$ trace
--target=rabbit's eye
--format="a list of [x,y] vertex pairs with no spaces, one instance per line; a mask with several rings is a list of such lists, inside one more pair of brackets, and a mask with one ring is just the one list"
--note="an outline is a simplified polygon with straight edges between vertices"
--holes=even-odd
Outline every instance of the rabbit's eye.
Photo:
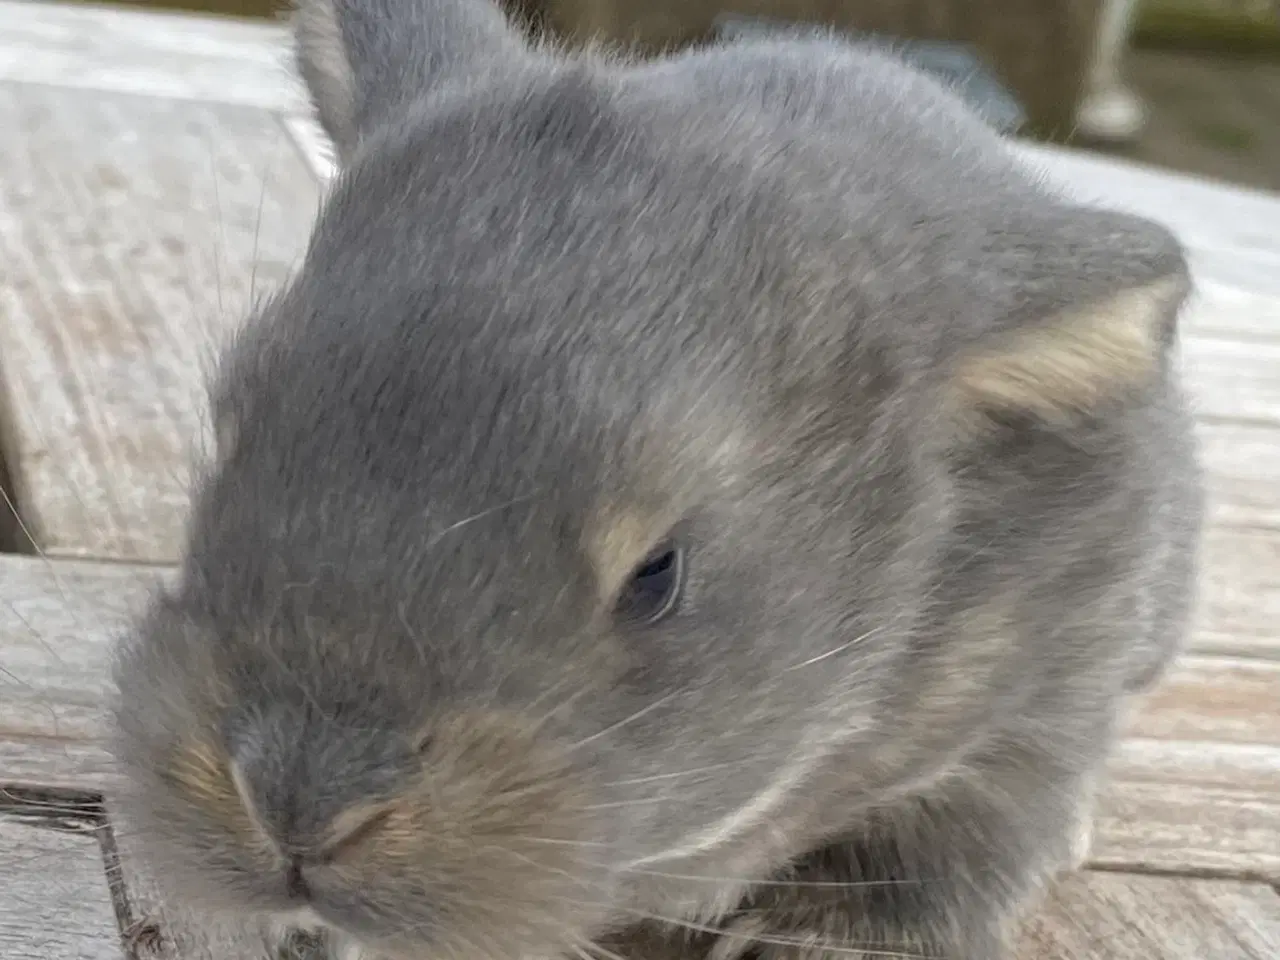
[[683,587],[685,558],[683,550],[671,542],[666,542],[650,553],[643,563],[634,570],[619,599],[616,609],[617,616],[625,622],[636,624],[653,624],[674,612],[678,605]]

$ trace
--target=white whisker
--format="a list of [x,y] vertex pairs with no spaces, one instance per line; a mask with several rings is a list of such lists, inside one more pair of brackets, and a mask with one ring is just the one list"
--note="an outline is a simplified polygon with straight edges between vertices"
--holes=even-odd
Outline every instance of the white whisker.
[[454,523],[443,529],[432,538],[426,546],[433,547],[450,534],[475,522],[507,509],[513,506],[533,499],[534,495],[530,494],[512,499],[497,505],[480,511]]
[[659,708],[674,698],[677,694],[671,693],[652,702],[624,719],[613,724],[598,732],[578,741],[569,748],[570,752],[595,742],[617,731],[642,718],[651,712]]
[[871,638],[880,632],[882,628],[873,628],[852,639],[845,642],[827,651],[802,662],[785,668],[784,672],[795,670],[807,667],[838,655]]
[[803,938],[794,938],[771,936],[753,933],[745,933],[687,920],[666,917],[635,910],[624,911],[647,921],[665,924],[728,939],[737,939],[749,942],[800,948],[808,951],[833,953],[862,958],[870,956],[900,960],[928,960],[923,955],[868,946],[840,945]]

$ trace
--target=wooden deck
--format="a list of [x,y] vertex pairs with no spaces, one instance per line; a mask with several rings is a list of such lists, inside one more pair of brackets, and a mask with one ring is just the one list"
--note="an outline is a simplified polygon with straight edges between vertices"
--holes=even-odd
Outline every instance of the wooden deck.
[[[111,817],[111,773],[101,740],[109,641],[151,580],[175,560],[186,499],[185,463],[206,437],[199,389],[212,352],[254,294],[280,282],[299,256],[330,167],[285,58],[282,33],[269,26],[0,1],[0,425],[13,496],[38,551],[0,555],[0,959],[159,957],[181,960],[266,960],[269,951],[257,933],[222,931],[163,907],[129,856],[127,838]],[[1185,369],[1196,399],[1213,501],[1198,625],[1190,649],[1170,678],[1135,714],[1098,813],[1091,869],[1065,882],[1027,936],[1024,960],[1275,960],[1280,957],[1280,288],[1280,199],[1079,155],[1027,148],[1029,161],[1044,164],[1087,199],[1151,215],[1176,229],[1192,252],[1199,292],[1186,320]]]

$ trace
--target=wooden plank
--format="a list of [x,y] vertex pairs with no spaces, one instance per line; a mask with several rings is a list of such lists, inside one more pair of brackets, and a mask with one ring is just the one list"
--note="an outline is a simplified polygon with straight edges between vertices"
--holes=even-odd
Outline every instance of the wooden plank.
[[[1280,258],[1271,252],[1248,249],[1217,248],[1205,245],[1196,233],[1179,230],[1177,234],[1186,247],[1186,253],[1194,280],[1198,283],[1218,284],[1272,298],[1280,298]],[[1260,210],[1250,216],[1264,216]],[[1170,199],[1169,204],[1177,204],[1177,199]]]
[[1280,222],[1280,195],[1214,181],[1092,153],[1021,142],[1016,150],[1066,188],[1078,200],[1145,216],[1167,225],[1194,247],[1280,262],[1280,235],[1272,225]]
[[103,746],[103,709],[110,692],[109,658],[112,638],[138,609],[162,571],[149,568],[61,561],[54,564],[32,557],[0,556],[0,781],[77,789],[100,789],[109,782],[110,762]]
[[282,24],[247,22],[226,18],[141,10],[124,7],[0,1],[0,79],[88,90],[167,97],[298,112],[307,110],[303,89],[293,72],[286,32]]
[[1088,872],[1062,879],[1036,917],[1027,925],[1018,953],[1020,960],[1273,960],[1280,955],[1280,897],[1266,885]]
[[1280,661],[1239,657],[1207,656],[1193,653],[1179,659],[1163,683],[1137,702],[1124,727],[1124,738],[1109,766],[1109,779],[1099,799],[1091,858],[1093,865],[1221,874],[1280,882]]
[[1252,339],[1190,335],[1182,341],[1180,355],[1181,370],[1193,403],[1193,409],[1198,416],[1218,420],[1233,420],[1280,426],[1280,339]]
[[[123,879],[133,923],[129,934],[148,947],[141,955],[166,960],[270,960],[266,930],[255,926],[239,927],[166,902],[134,853],[130,824],[116,813],[111,797],[113,779],[112,764],[104,745],[106,699],[109,694],[109,662],[112,639],[139,610],[150,589],[168,572],[159,568],[0,555],[0,783],[106,793],[113,844],[108,870]],[[97,957],[95,953],[43,952],[42,940],[32,939],[34,953],[5,952],[4,916],[14,902],[5,883],[5,837],[0,836],[0,957]]]
[[1280,533],[1274,530],[1212,528],[1205,534],[1196,623],[1189,645],[1192,652],[1254,657],[1280,661]]
[[253,920],[236,923],[227,918],[203,913],[162,895],[160,885],[151,878],[142,861],[134,854],[133,829],[112,807],[108,800],[108,812],[116,845],[116,855],[110,869],[117,871],[129,896],[131,919],[129,939],[146,944],[145,957],[155,960],[275,960],[333,960],[328,957],[309,958],[288,956],[276,950],[279,937],[266,923]]
[[[1196,427],[1208,496],[1209,522],[1228,526],[1280,528],[1280,427],[1266,424],[1254,424],[1225,421],[1199,421]],[[1272,625],[1280,622],[1272,618]]]
[[104,868],[100,845],[91,827],[83,830],[54,829],[34,819],[18,818],[0,813],[0,940],[0,956],[8,960],[122,960],[125,956]]
[[1130,736],[1161,740],[1266,746],[1274,748],[1277,768],[1280,772],[1280,662],[1246,657],[1209,656],[1192,653],[1179,658],[1160,685],[1142,698],[1141,708],[1129,718],[1126,733]]
[[1109,778],[1097,801],[1089,863],[1107,868],[1225,876],[1280,883],[1280,746],[1128,738],[1120,743],[1107,771]]
[[[1184,314],[1182,325],[1185,332],[1192,335],[1240,335],[1250,338],[1280,338],[1280,279],[1276,279],[1280,268],[1272,267],[1267,281],[1250,280],[1250,287],[1244,289],[1209,277],[1195,276],[1195,288]],[[1265,291],[1271,282],[1278,288],[1270,292],[1258,292],[1259,286]]]
[[279,284],[299,259],[318,205],[318,187],[276,117],[259,110],[0,83],[0,128],[11,132],[0,159],[0,255],[5,263],[7,302],[0,338],[9,464],[21,507],[40,544],[50,555],[172,561],[187,507],[186,480],[191,459],[205,446],[203,379],[217,346],[246,310],[251,298]]

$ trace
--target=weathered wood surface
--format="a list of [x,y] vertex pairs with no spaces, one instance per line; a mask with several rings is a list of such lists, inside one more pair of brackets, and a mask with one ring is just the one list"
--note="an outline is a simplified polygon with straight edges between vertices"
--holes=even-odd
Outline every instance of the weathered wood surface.
[[170,561],[187,505],[187,472],[206,441],[203,387],[212,356],[228,330],[244,315],[253,296],[276,287],[301,254],[318,203],[318,188],[277,117],[254,108],[69,90],[29,84],[0,83],[0,129],[7,131],[0,155],[0,255],[5,265],[5,321],[0,327],[9,462],[19,505],[39,545],[50,555]]
[[305,96],[293,73],[282,26],[274,24],[93,6],[3,0],[0,4],[0,79],[102,92],[127,93],[294,112],[305,109]]
[[1179,173],[1153,170],[1147,167],[1077,150],[1063,150],[1028,144],[1020,147],[1024,154],[1070,188],[1070,192],[1080,199],[1150,217],[1167,225],[1181,236],[1185,244],[1195,249],[1226,250],[1272,258],[1280,254],[1280,234],[1273,225],[1280,221],[1280,195],[1209,181]]
[[1280,896],[1267,885],[1089,872],[1064,879],[1026,931],[1019,960],[1273,960],[1280,949]]
[[[277,26],[0,2],[0,193],[0,418],[25,520],[50,560],[0,556],[0,782],[108,793],[112,776],[102,742],[109,645],[163,569],[177,555],[190,459],[205,444],[202,379],[219,338],[243,316],[252,287],[265,294],[285,277],[301,250],[332,158],[287,70],[283,33]],[[1242,960],[1280,956],[1276,895],[1265,883],[1280,884],[1280,228],[1280,198],[1061,151],[1018,147],[1079,197],[1157,218],[1179,233],[1189,251],[1199,289],[1186,314],[1183,362],[1195,404],[1210,493],[1210,521],[1197,624],[1188,653],[1131,717],[1098,807],[1092,863],[1107,870],[1208,876],[1201,880],[1100,872],[1067,881],[1029,932],[1025,960]],[[115,822],[134,919],[159,923],[158,955],[170,960],[266,960],[261,933],[232,931],[166,906],[131,855],[127,824]],[[25,822],[0,835],[0,957],[118,956],[38,939],[39,917],[65,917],[95,897],[70,888],[21,920],[20,949],[2,939],[16,925],[7,864],[38,849]],[[111,915],[100,912],[87,941],[119,950]],[[79,929],[64,919],[58,936]]]
[[1248,745],[1172,740],[1147,740],[1129,737],[1120,744],[1108,771],[1111,779],[1098,801],[1090,862],[1094,867],[1280,881],[1280,768],[1276,761],[1276,744]]
[[0,782],[100,790],[110,770],[102,745],[103,707],[110,690],[109,662],[111,637],[136,612],[158,574],[156,570],[112,564],[50,563],[34,557],[0,556]]
[[[137,950],[140,960],[277,960],[277,936],[264,924],[258,921],[235,922],[228,918],[200,913],[163,895],[161,888],[146,872],[144,860],[134,853],[133,827],[116,814],[108,799],[106,810],[114,829],[115,854],[107,867],[128,892],[129,914],[127,938],[146,946]],[[313,960],[289,957],[285,960]]]
[[4,811],[0,796],[0,959],[5,960],[124,960],[125,956],[104,868],[101,846],[91,825],[76,830],[72,823],[57,829],[34,817],[16,817]]

